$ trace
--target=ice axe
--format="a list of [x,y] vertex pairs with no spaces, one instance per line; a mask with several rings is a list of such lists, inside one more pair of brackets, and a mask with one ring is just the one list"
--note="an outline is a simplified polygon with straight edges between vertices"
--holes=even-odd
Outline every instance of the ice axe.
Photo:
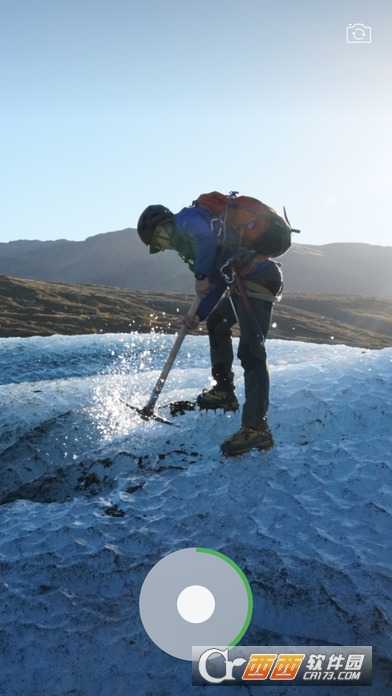
[[[184,339],[188,332],[185,322],[179,332],[158,379],[153,389],[150,397],[146,405],[142,408],[135,407],[126,402],[127,406],[138,413],[144,420],[153,420],[170,425],[175,425],[170,421],[153,413],[155,406],[164,386]],[[196,314],[200,302],[199,298],[195,298],[186,315],[188,321],[192,321]]]

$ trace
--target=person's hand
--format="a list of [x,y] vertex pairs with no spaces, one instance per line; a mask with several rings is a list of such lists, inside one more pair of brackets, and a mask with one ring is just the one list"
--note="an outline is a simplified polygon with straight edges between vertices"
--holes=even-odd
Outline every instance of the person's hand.
[[207,277],[200,279],[196,278],[195,281],[195,292],[198,298],[201,300],[208,295],[210,288],[210,283],[208,277]]
[[192,317],[189,316],[189,314],[186,314],[183,319],[183,324],[187,329],[189,331],[194,331],[198,328],[200,321],[200,320],[197,314]]

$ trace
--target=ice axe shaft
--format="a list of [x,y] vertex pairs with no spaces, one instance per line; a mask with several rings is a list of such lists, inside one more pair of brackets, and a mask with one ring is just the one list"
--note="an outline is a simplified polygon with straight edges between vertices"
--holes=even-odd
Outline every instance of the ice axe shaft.
[[[188,330],[187,326],[184,324],[180,330],[158,379],[154,387],[149,400],[142,410],[143,414],[147,417],[153,416],[154,408],[161,393],[184,339],[187,334]],[[188,311],[187,316],[188,320],[194,319],[200,302],[199,298],[196,297]]]

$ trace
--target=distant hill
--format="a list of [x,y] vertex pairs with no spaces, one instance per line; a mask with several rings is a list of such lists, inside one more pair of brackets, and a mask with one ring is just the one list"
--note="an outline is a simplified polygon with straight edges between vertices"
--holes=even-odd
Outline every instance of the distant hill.
[[[39,280],[101,284],[125,288],[169,292],[188,292],[192,290],[192,275],[174,251],[150,256],[133,228],[91,236],[84,241],[75,242],[62,239],[54,241],[30,241],[24,240],[0,244],[0,273]],[[296,244],[281,259],[285,277],[285,287],[288,292],[309,293],[321,293],[392,298],[392,248],[366,244],[335,243],[320,246]]]
[[[178,329],[181,319],[192,298],[183,294],[126,290],[107,286],[55,283],[0,276],[0,294],[2,310],[0,317],[0,337],[63,334],[81,334],[103,332],[128,332],[132,330],[149,331],[153,328],[165,332],[172,332]],[[324,295],[302,295],[287,293],[282,302],[276,305],[274,311],[274,323],[270,333],[271,338],[308,341],[319,343],[341,343],[368,348],[380,348],[392,345],[392,301],[365,298]]]

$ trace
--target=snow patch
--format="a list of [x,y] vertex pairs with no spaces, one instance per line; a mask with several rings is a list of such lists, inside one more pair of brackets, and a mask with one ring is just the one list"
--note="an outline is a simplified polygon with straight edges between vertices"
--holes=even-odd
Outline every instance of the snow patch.
[[[174,337],[126,335],[1,340],[0,424],[1,478],[0,488],[1,648],[0,694],[14,695],[117,694],[178,694],[188,691],[191,667],[160,652],[145,635],[138,616],[138,595],[146,573],[165,554],[187,546],[210,546],[230,555],[246,572],[255,596],[255,615],[243,643],[307,644],[372,644],[377,658],[376,689],[385,690],[391,649],[392,605],[392,558],[386,541],[390,537],[392,480],[390,415],[392,403],[392,350],[370,351],[334,345],[325,346],[270,340],[268,346],[272,385],[270,419],[277,446],[268,453],[253,452],[237,459],[223,459],[218,448],[222,440],[239,427],[239,415],[189,413],[174,420],[178,428],[141,421],[123,402],[144,406]],[[209,381],[208,343],[204,337],[188,338],[160,401],[192,399]],[[243,399],[241,367],[235,366],[239,399]],[[343,688],[335,692],[341,696],[353,692]]]

